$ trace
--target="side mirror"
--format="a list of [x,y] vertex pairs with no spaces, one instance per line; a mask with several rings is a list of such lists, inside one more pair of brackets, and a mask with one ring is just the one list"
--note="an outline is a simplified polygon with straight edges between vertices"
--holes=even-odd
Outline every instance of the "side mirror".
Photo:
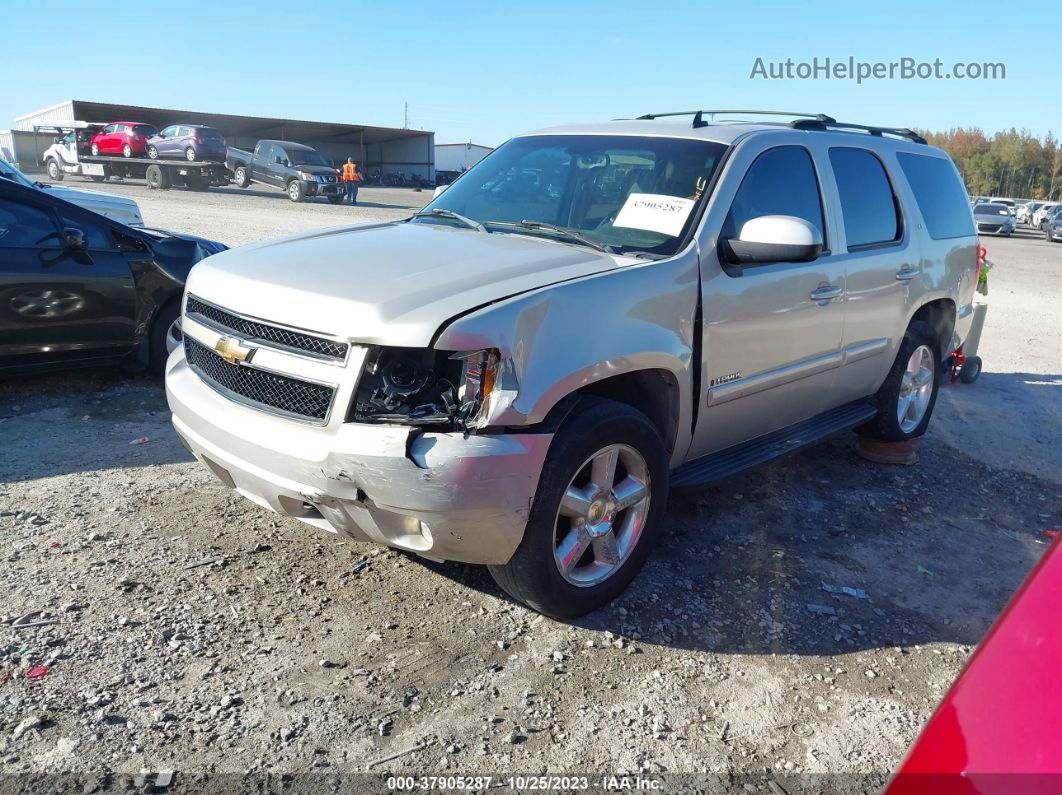
[[442,194],[449,186],[445,184],[443,185],[439,185],[434,189],[432,199],[436,198]]
[[72,227],[68,227],[63,229],[63,237],[64,247],[69,250],[84,250],[87,248],[85,236],[83,231]]
[[823,248],[822,237],[818,230],[805,220],[793,216],[769,215],[751,219],[744,224],[737,238],[725,240],[727,262],[739,265],[751,265],[773,263],[792,263],[809,262],[818,258]]

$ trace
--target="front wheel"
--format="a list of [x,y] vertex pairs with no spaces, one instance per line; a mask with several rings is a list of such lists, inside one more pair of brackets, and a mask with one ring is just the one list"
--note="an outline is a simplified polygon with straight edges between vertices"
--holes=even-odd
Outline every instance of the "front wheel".
[[180,298],[171,301],[159,310],[152,325],[149,340],[149,371],[155,375],[160,376],[164,373],[170,348],[167,343],[171,328],[180,315]]
[[50,158],[47,162],[46,169],[50,180],[57,181],[61,181],[64,175],[56,160]]
[[338,205],[342,203],[345,197],[342,195],[328,195],[327,198],[330,203],[334,205]]
[[668,459],[662,439],[645,415],[625,405],[604,399],[590,399],[578,405],[555,436],[546,459],[521,543],[507,564],[487,567],[497,583],[511,597],[544,614],[560,618],[574,618],[601,607],[621,594],[643,565],[659,532],[666,506],[668,486]]
[[877,415],[857,430],[863,435],[889,442],[905,441],[922,436],[925,432],[934,408],[938,392],[940,368],[939,342],[932,326],[923,321],[914,321],[909,326],[903,338],[895,361],[876,397]]
[[305,197],[305,189],[302,183],[297,180],[293,180],[288,184],[287,192],[290,200],[297,203],[302,202]]
[[157,148],[153,145],[149,145],[147,148],[147,152],[148,158],[154,160],[158,159],[159,154]]
[[91,153],[94,157],[99,155],[99,149],[98,144],[95,143],[91,144]]

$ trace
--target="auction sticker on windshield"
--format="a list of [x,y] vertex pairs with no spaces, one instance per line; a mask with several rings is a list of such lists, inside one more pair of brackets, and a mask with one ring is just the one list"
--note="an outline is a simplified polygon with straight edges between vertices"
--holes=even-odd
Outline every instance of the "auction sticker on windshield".
[[656,232],[674,237],[680,234],[690,212],[696,203],[693,199],[658,194],[634,193],[629,195],[616,217],[612,225],[616,227],[632,228]]

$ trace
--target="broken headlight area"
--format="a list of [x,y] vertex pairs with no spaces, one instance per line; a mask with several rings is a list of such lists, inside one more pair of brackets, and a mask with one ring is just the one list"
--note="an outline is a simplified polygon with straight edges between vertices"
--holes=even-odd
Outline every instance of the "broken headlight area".
[[495,384],[500,357],[496,349],[456,353],[415,348],[376,347],[369,351],[347,421],[366,423],[391,423],[464,429],[477,420]]

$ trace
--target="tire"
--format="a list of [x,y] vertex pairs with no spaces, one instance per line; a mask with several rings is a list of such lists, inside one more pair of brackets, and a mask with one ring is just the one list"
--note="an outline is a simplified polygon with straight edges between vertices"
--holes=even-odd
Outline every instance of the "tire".
[[158,159],[158,152],[157,148],[153,145],[149,145],[147,148],[147,155],[149,159],[154,160]]
[[163,167],[156,165],[150,165],[146,170],[145,177],[148,189],[159,189],[164,190],[170,188],[170,181],[168,172]]
[[175,299],[164,305],[157,313],[151,328],[149,343],[149,355],[148,368],[153,375],[160,376],[164,374],[166,361],[168,357],[167,342],[167,335],[170,327],[180,314],[180,299]]
[[185,159],[190,162],[193,162],[197,160],[197,156],[195,151],[193,147],[187,147],[185,151]]
[[99,148],[96,143],[92,143],[90,151],[93,156],[99,156]]
[[193,191],[201,191],[206,190],[208,186],[208,182],[204,180],[200,174],[187,174],[184,178],[186,188]]
[[240,188],[245,188],[250,184],[250,180],[247,168],[241,165],[236,168],[234,172],[234,180],[236,185]]
[[330,203],[334,205],[340,205],[344,200],[346,198],[342,195],[330,195],[326,197]]
[[122,153],[123,157],[127,158],[131,158],[133,155],[131,147],[127,144],[123,144]]
[[972,356],[967,358],[959,372],[959,378],[963,384],[971,384],[975,382],[981,373],[982,367],[982,361],[980,357]]
[[[876,397],[877,415],[858,429],[859,434],[885,441],[905,441],[922,436],[926,430],[936,402],[942,370],[939,349],[939,341],[932,326],[923,321],[912,321],[903,338],[896,359]],[[904,420],[900,419],[901,399],[910,396]],[[907,375],[909,364],[918,366],[918,374]],[[929,379],[919,387],[918,381],[923,378]],[[915,353],[919,353],[919,362],[914,361]]]
[[[621,594],[642,567],[661,529],[668,491],[668,459],[664,444],[655,428],[641,412],[615,401],[593,398],[579,403],[555,435],[546,458],[522,541],[507,564],[487,566],[493,578],[508,595],[543,614],[564,619],[578,617],[603,606]],[[616,497],[613,491],[601,492],[591,501],[584,498],[563,506],[574,495],[588,495],[595,487],[591,479],[617,487],[625,483],[643,483],[644,499],[611,515],[608,501]],[[562,575],[562,549],[567,542],[577,550]],[[617,457],[612,478],[603,475],[607,468],[593,462],[607,460],[613,451]],[[595,539],[584,528],[597,517],[596,529],[605,534]],[[619,556],[618,564],[600,561],[610,553]],[[586,519],[578,520],[569,515],[581,513]]]
[[106,176],[93,174],[89,175],[90,179],[94,182],[101,183],[106,180]]
[[46,163],[46,170],[49,178],[53,181],[62,181],[64,174],[57,161],[53,158],[49,158]]
[[303,201],[305,197],[305,188],[299,180],[292,180],[287,187],[287,193],[291,202],[299,203]]

